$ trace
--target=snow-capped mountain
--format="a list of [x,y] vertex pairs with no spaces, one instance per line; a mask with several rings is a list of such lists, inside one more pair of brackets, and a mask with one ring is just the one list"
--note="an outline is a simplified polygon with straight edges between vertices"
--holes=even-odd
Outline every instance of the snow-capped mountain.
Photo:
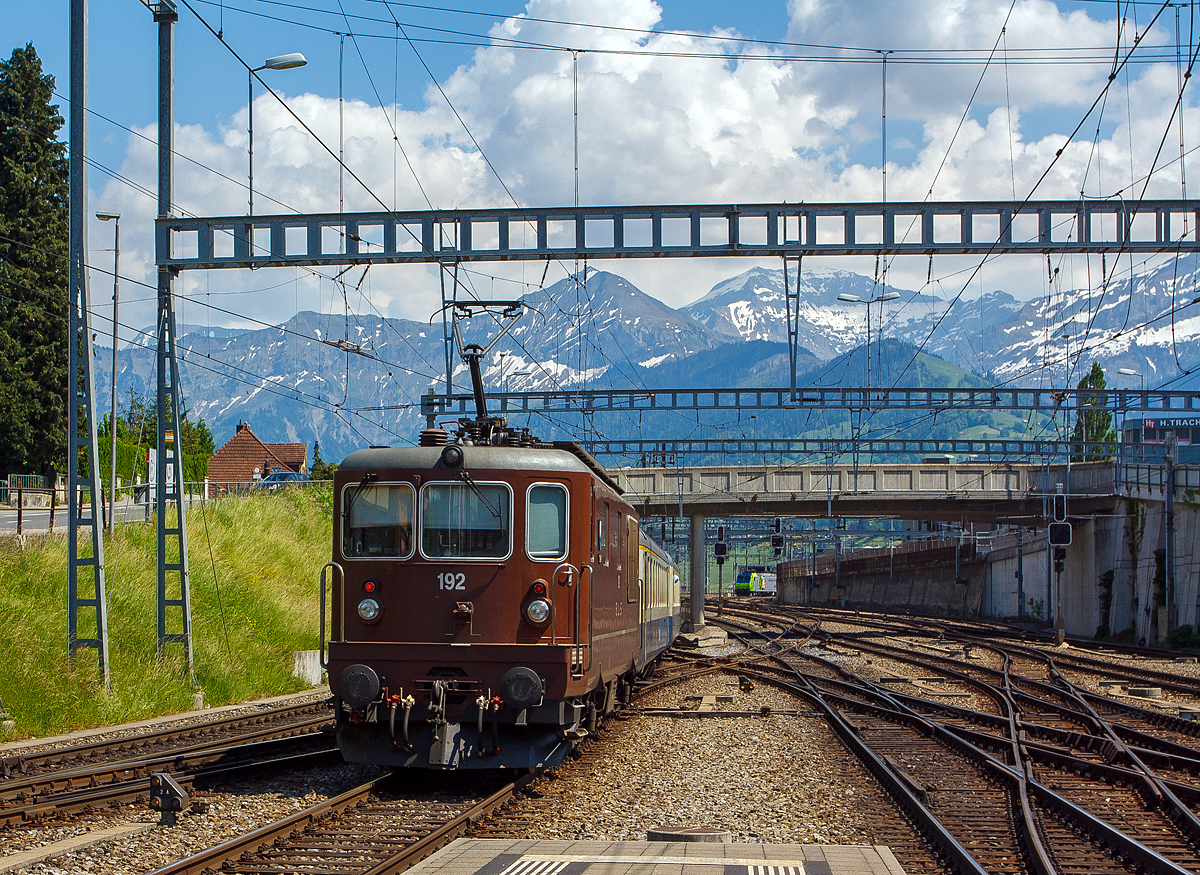
[[[601,381],[605,385],[627,381],[637,368],[650,368],[719,346],[725,340],[684,313],[670,308],[612,272],[589,270],[586,277],[570,277],[522,298],[528,310],[508,336],[500,340],[485,362],[484,377],[498,386],[506,374],[513,389],[581,388]],[[464,328],[464,336],[483,346],[495,335],[499,325],[484,317],[475,317]],[[523,370],[532,372],[528,376],[512,377]]]
[[[1067,367],[1075,382],[1096,360],[1110,373],[1109,384],[1113,385],[1120,367],[1138,372],[1148,388],[1181,377],[1200,368],[1200,285],[1200,260],[1195,256],[1174,259],[1104,285],[1098,281],[1094,287],[1055,292],[1024,304],[992,334],[997,346],[984,351],[983,365],[999,379],[1018,381],[1044,373],[1063,375]],[[1127,388],[1139,388],[1141,379],[1127,377],[1119,384]]]
[[[856,295],[863,302],[881,297],[884,290],[873,278],[847,271],[824,268],[806,268],[801,272],[799,288],[798,344],[819,357],[829,359],[842,354],[864,342],[867,331],[865,304],[838,301],[839,294]],[[787,341],[784,274],[782,269],[756,267],[716,285],[702,298],[680,309],[718,334],[731,340],[756,340]],[[885,322],[899,304],[921,308],[924,313],[937,299],[905,290],[888,288],[901,294],[901,299],[872,306],[872,325],[877,326],[880,305],[884,308]],[[789,284],[796,288],[796,276],[789,268]]]
[[[805,269],[801,275],[798,335],[800,346],[827,360],[881,336],[908,342],[975,374],[999,380],[1030,380],[1038,384],[1075,382],[1094,360],[1114,373],[1122,367],[1137,371],[1149,386],[1200,368],[1200,303],[1192,304],[1200,293],[1200,262],[1195,255],[1167,261],[1103,283],[1097,270],[1093,288],[1057,289],[1032,301],[1021,301],[1003,289],[952,300],[889,286],[900,298],[871,306],[871,333],[868,339],[864,304],[837,301],[838,294],[856,295],[863,301],[880,298],[884,289],[870,277],[839,270]],[[681,310],[722,336],[745,341],[759,339],[787,342],[782,269],[755,268],[722,282]]]
[[[862,385],[866,375],[905,385],[1074,385],[1095,359],[1109,372],[1109,385],[1153,387],[1200,367],[1200,266],[1193,256],[1163,263],[1102,287],[1059,291],[1026,303],[1001,290],[954,302],[897,288],[901,298],[883,304],[881,345],[879,305],[872,306],[871,356],[864,355],[866,307],[837,301],[839,293],[877,299],[882,290],[871,277],[838,270],[806,269],[802,275],[799,332],[801,385]],[[192,417],[204,417],[221,443],[245,420],[267,441],[320,441],[327,459],[366,444],[410,441],[425,423],[418,413],[422,394],[444,391],[445,363],[441,326],[405,320],[304,313],[277,327],[254,330],[184,326],[180,332],[182,388]],[[782,271],[754,268],[715,285],[705,296],[677,312],[615,274],[595,270],[526,296],[527,311],[482,361],[487,390],[574,389],[787,385],[788,371]],[[152,397],[155,371],[154,339],[149,336],[120,352],[118,394],[127,400],[133,390]],[[492,316],[477,316],[462,323],[465,340],[487,346],[500,328]],[[642,417],[606,428],[611,438],[652,426]],[[456,359],[453,380],[457,393],[470,389],[467,367]],[[97,356],[97,386],[107,385],[109,355]],[[660,418],[663,435],[677,426],[678,416]],[[1197,385],[1196,375],[1170,383],[1177,388]],[[1144,376],[1117,376],[1117,368],[1129,368]],[[533,424],[543,433],[555,426],[544,420]]]

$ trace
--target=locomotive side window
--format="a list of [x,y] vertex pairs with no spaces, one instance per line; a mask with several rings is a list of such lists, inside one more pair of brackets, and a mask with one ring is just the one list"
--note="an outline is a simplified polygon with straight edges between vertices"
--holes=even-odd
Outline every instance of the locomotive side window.
[[343,523],[342,552],[346,558],[409,558],[413,553],[413,525],[415,498],[414,488],[407,484],[383,484],[379,485],[347,487],[343,492]]
[[530,487],[528,494],[526,527],[528,555],[535,560],[561,560],[567,556],[567,541],[568,497],[566,488],[560,485],[539,484]]
[[484,484],[471,481],[465,484],[449,483],[430,483],[422,490],[422,554],[428,558],[498,559],[507,557],[511,551],[511,495],[507,486],[502,484]]

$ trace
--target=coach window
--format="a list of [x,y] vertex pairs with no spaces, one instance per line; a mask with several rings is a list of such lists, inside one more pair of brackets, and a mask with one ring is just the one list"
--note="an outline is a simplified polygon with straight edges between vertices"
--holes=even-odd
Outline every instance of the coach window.
[[346,558],[410,558],[413,553],[413,517],[415,494],[413,487],[407,484],[380,484],[367,486],[354,485],[343,489],[343,515],[342,552]]
[[430,483],[422,489],[422,554],[428,558],[504,559],[511,553],[511,494],[507,485],[482,483],[471,480],[464,483]]
[[562,560],[567,554],[568,493],[565,487],[557,484],[535,484],[528,489],[526,524],[526,543],[528,555],[536,561]]

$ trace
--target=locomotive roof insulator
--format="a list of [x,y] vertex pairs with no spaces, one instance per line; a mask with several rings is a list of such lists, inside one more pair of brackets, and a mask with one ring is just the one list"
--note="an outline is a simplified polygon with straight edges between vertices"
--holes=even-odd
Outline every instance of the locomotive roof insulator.
[[427,428],[420,433],[419,446],[425,447],[428,446],[444,446],[449,443],[450,437],[448,432],[441,428]]

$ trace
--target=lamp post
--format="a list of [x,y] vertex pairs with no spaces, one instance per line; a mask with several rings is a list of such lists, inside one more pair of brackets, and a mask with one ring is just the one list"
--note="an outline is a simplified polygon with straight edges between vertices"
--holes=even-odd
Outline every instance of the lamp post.
[[[867,336],[866,344],[867,360],[867,388],[870,388],[870,306],[875,303],[881,303],[896,300],[901,297],[900,293],[893,291],[886,291],[878,297],[863,301],[860,296],[848,293],[837,294],[837,301],[845,303],[864,303],[867,307],[867,318],[866,322]],[[881,308],[881,322],[882,320],[882,306]],[[882,334],[882,323],[880,331]]]
[[[870,305],[877,302],[881,303],[881,324],[880,333],[882,333],[882,302],[892,301],[901,298],[900,293],[893,291],[885,291],[877,298],[873,298],[863,301],[860,296],[848,293],[837,294],[837,300],[846,303],[862,303],[867,306],[866,317],[866,387],[869,396],[870,382]],[[859,422],[857,426],[853,424],[853,411],[851,411],[853,435],[852,448],[853,464],[854,492],[858,492],[858,432],[861,427],[861,409],[859,409]]]
[[[1123,376],[1138,376],[1140,383],[1140,389],[1144,392],[1144,377],[1142,373],[1130,368],[1119,368],[1117,373]],[[1125,420],[1127,416],[1122,407],[1120,447],[1123,451],[1123,446],[1125,442]],[[1144,405],[1145,400],[1144,395],[1139,398],[1139,406]],[[1144,431],[1142,444],[1144,444]]]
[[509,392],[508,379],[510,377],[524,377],[532,375],[532,371],[528,369],[523,369],[512,372],[506,376],[505,383],[505,392]]
[[297,68],[307,65],[307,61],[302,53],[289,53],[267,59],[262,66],[248,69],[248,115],[249,155],[249,216],[253,216],[253,87],[254,74],[263,70],[281,70]]
[[114,221],[114,250],[112,340],[113,344],[112,367],[112,385],[110,429],[111,444],[110,449],[110,475],[108,529],[110,535],[114,530],[117,457],[116,451],[117,385],[117,352],[119,285],[119,213],[101,211],[96,213],[96,218],[102,221]]

